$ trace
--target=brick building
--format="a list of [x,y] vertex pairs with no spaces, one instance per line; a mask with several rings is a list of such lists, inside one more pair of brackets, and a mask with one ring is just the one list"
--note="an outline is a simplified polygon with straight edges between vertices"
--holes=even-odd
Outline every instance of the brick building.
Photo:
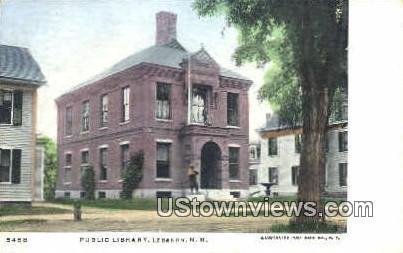
[[156,44],[124,59],[90,80],[77,86],[56,100],[58,111],[58,142],[59,174],[56,193],[58,197],[66,197],[77,198],[84,195],[80,186],[81,168],[90,164],[95,167],[97,197],[115,198],[119,196],[122,184],[121,175],[131,154],[141,149],[145,152],[144,176],[139,189],[133,194],[140,197],[154,197],[158,195],[167,195],[178,196],[185,195],[188,188],[187,166],[192,163],[200,173],[199,177],[201,192],[211,197],[235,195],[246,196],[248,191],[248,90],[252,82],[233,72],[220,67],[217,63],[203,48],[194,53],[186,51],[176,38],[176,14],[160,11],[156,16]]

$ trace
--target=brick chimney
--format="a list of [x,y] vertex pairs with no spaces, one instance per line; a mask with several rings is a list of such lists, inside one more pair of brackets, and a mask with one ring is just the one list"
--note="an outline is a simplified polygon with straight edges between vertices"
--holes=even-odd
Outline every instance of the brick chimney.
[[162,45],[166,44],[170,42],[174,39],[176,39],[176,27],[177,15],[173,13],[163,11],[156,13],[156,45]]

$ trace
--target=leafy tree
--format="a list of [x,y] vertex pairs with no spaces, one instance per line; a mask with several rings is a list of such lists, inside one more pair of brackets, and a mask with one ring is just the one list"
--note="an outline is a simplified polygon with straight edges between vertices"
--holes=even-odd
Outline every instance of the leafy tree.
[[[299,178],[298,201],[313,201],[317,202],[316,211],[323,211],[323,206],[320,201],[324,186],[325,156],[325,136],[332,105],[331,101],[335,91],[347,89],[347,44],[348,0],[342,0],[228,0],[196,0],[194,6],[200,16],[224,15],[229,26],[233,26],[239,31],[239,45],[234,54],[236,63],[255,62],[260,66],[264,65],[271,61],[273,66],[265,76],[265,82],[259,94],[260,98],[269,100],[274,109],[285,123],[293,124],[302,123],[303,133],[303,141],[300,159],[300,173]],[[299,217],[295,220],[300,224],[310,222],[319,223],[321,217],[317,215],[313,217]]]
[[81,185],[83,189],[85,192],[85,199],[90,200],[94,200],[95,198],[95,189],[96,185],[95,180],[95,172],[92,165],[88,165],[90,166],[85,167],[82,173],[81,178]]
[[44,146],[44,186],[43,184],[44,190],[44,196],[45,200],[51,200],[55,199],[55,195],[57,176],[57,171],[58,166],[57,159],[57,147],[54,141],[50,138],[46,136],[42,136],[38,138],[37,143]]
[[122,198],[127,199],[132,199],[132,194],[135,189],[137,189],[142,179],[143,175],[143,171],[144,155],[143,151],[139,151],[132,156],[131,157],[127,167],[123,175],[122,196]]

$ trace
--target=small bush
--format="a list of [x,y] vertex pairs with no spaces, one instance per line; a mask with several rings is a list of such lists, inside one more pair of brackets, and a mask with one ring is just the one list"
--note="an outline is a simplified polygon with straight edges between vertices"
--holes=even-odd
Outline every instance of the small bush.
[[95,198],[95,173],[93,168],[90,164],[90,166],[87,166],[84,170],[81,179],[81,185],[83,189],[85,192],[85,199],[90,200],[94,200]]
[[143,151],[139,151],[132,156],[131,157],[126,170],[124,172],[123,176],[122,193],[121,197],[124,199],[132,199],[132,194],[135,189],[137,189],[142,179],[143,175],[143,171],[144,155]]

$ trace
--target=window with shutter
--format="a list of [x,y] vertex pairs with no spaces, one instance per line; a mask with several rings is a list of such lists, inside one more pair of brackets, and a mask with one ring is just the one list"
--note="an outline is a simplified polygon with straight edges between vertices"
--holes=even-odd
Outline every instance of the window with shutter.
[[11,170],[11,150],[5,149],[0,149],[0,182],[8,183],[10,182]]
[[11,91],[1,90],[0,91],[0,124],[10,124],[12,123],[12,119],[13,109],[12,111],[13,105],[13,94]]
[[12,150],[12,183],[15,184],[19,184],[21,181],[21,150],[19,149],[16,149]]
[[23,97],[23,92],[21,91],[14,91],[13,96],[14,94],[13,109],[13,125],[18,126],[22,125],[22,115]]

